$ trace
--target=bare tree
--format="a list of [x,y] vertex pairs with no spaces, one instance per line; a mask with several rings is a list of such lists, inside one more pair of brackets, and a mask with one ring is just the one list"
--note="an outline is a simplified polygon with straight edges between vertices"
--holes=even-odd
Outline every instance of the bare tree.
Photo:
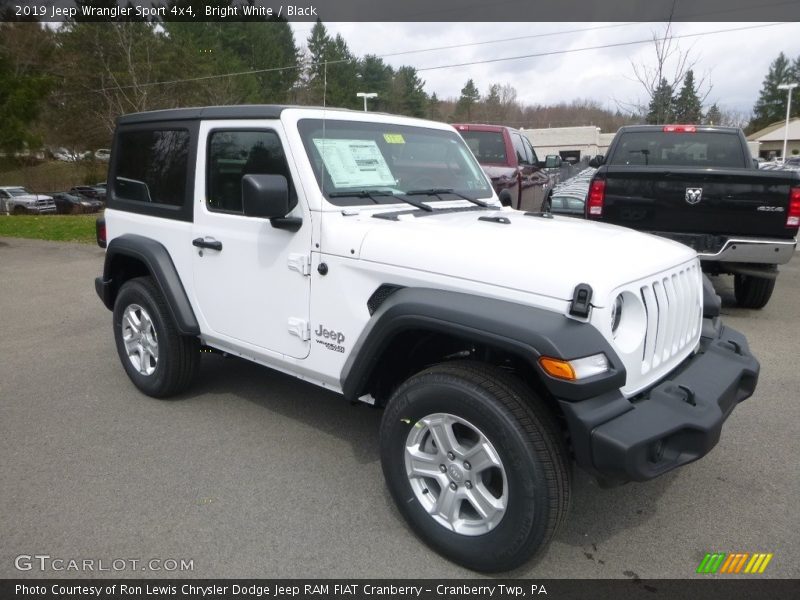
[[734,109],[734,108],[727,109],[723,108],[720,109],[721,117],[719,124],[724,126],[741,128],[743,129],[747,127],[752,118],[752,113],[748,111]]
[[[632,80],[638,82],[645,91],[645,102],[638,101],[628,102],[614,99],[620,109],[632,114],[643,115],[647,113],[649,105],[667,85],[672,90],[680,89],[688,71],[699,72],[696,68],[699,60],[692,55],[692,48],[683,50],[674,35],[672,21],[665,25],[663,32],[652,31],[652,47],[655,55],[652,61],[638,63],[631,61],[633,75]],[[695,86],[700,102],[704,103],[712,89],[707,71],[697,79]]]

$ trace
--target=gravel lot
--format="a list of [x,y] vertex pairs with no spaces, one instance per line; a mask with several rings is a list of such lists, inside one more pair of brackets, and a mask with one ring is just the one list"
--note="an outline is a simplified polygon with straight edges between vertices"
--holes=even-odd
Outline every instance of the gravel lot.
[[[92,280],[101,270],[103,251],[91,246],[0,238],[0,577],[74,575],[68,572],[16,571],[13,558],[21,554],[43,554],[66,559],[177,559],[194,560],[192,573],[122,571],[108,575],[223,577],[474,577],[421,545],[398,515],[384,487],[378,456],[379,411],[366,406],[352,406],[329,392],[242,361],[207,355],[194,391],[175,401],[158,401],[143,396],[128,382],[115,354],[109,316],[95,295]],[[707,458],[648,483],[602,490],[580,471],[575,471],[572,515],[545,555],[509,576],[523,577],[690,578],[706,551],[774,552],[774,557],[764,576],[800,578],[800,509],[800,370],[798,364],[800,328],[800,256],[782,270],[772,302],[762,312],[733,309],[730,277],[715,282],[725,301],[725,322],[745,332],[763,367],[757,393],[732,414],[719,445]]]

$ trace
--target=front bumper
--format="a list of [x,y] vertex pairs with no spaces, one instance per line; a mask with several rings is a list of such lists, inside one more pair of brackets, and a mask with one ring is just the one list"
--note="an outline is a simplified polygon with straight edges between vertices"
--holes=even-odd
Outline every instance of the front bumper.
[[705,319],[699,350],[654,387],[634,398],[626,399],[618,390],[579,402],[559,401],[569,427],[576,459],[579,465],[602,479],[617,482],[648,480],[702,457],[714,447],[720,438],[722,426],[737,404],[752,395],[757,382],[760,366],[749,350],[745,337],[736,330],[722,326],[717,319]]

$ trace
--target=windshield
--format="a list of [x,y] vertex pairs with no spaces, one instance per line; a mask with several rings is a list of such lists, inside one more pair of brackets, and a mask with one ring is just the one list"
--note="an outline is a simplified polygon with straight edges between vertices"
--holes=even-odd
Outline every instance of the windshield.
[[625,132],[621,134],[619,142],[608,162],[609,165],[678,166],[706,168],[711,167],[745,167],[743,151],[738,135],[716,132],[700,132],[692,133],[648,131],[646,132]]
[[12,196],[16,197],[28,195],[34,195],[25,189],[20,187],[21,188],[8,188],[6,191]]
[[[329,201],[336,205],[349,205],[398,202],[390,194],[403,194],[425,190],[437,190],[440,194],[422,198],[425,202],[456,199],[458,193],[473,199],[490,198],[493,192],[482,170],[458,134],[451,131],[393,124],[332,120],[323,123],[322,119],[303,119],[298,122],[298,128],[318,183]],[[370,191],[390,192],[384,195],[364,195]]]

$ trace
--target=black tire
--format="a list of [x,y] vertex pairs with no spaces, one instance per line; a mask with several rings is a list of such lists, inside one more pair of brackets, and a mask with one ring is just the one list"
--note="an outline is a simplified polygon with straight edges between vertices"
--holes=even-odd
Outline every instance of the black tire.
[[22,206],[16,205],[13,210],[13,214],[18,216],[27,214],[27,210]]
[[737,303],[740,307],[754,309],[761,309],[767,304],[774,290],[776,278],[768,278],[756,277],[748,275],[734,274],[734,292]]
[[[125,370],[132,382],[146,395],[157,398],[166,398],[177,394],[187,389],[194,379],[199,363],[200,355],[198,338],[179,335],[170,313],[168,304],[151,277],[138,277],[125,282],[120,289],[115,302],[113,314],[113,327],[118,354]],[[154,371],[149,374],[142,374],[133,364],[126,351],[123,336],[123,316],[127,308],[133,305],[139,305],[148,314],[157,340],[158,356]]]
[[[564,520],[569,508],[571,471],[563,441],[554,418],[546,406],[517,378],[494,367],[470,361],[460,361],[434,366],[411,377],[399,387],[390,400],[383,416],[380,433],[382,467],[391,494],[400,512],[417,535],[438,552],[458,564],[477,571],[492,572],[506,571],[521,565],[549,543]],[[405,454],[410,432],[427,416],[439,413],[453,415],[477,427],[496,450],[505,471],[506,509],[499,522],[490,531],[477,535],[464,535],[446,527],[432,517],[421,503],[406,473]],[[458,515],[465,509],[462,503]]]

